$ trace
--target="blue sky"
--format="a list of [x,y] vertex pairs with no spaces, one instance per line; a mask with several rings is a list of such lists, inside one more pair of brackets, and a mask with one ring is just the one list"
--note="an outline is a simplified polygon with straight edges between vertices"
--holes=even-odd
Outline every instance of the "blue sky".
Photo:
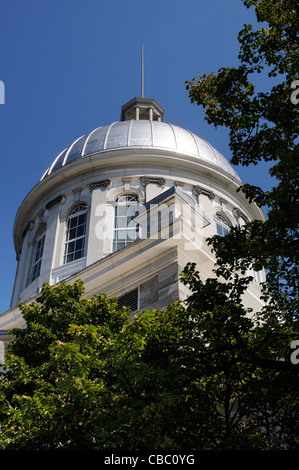
[[[224,129],[217,129],[204,123],[202,110],[197,105],[191,105],[184,84],[185,80],[205,72],[217,71],[220,67],[238,65],[238,46],[237,35],[244,23],[254,23],[254,12],[245,8],[241,0],[47,0],[0,0],[0,79],[5,85],[5,104],[0,104],[1,212],[1,255],[0,313],[9,308],[16,267],[16,258],[13,245],[12,234],[15,215],[24,197],[38,181],[57,155],[77,138],[99,126],[119,120],[121,106],[134,97],[141,95],[141,45],[144,44],[144,96],[156,99],[165,110],[164,120],[187,128],[206,139],[229,159],[228,132]],[[271,183],[266,171],[262,166],[236,169],[242,180],[265,187]]]

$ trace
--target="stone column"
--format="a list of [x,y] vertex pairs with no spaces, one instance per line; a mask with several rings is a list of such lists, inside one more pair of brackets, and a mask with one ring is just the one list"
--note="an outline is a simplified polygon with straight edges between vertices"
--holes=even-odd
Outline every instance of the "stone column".
[[39,279],[39,288],[41,288],[44,282],[52,283],[52,270],[54,263],[54,257],[56,242],[57,225],[59,220],[59,213],[61,205],[66,201],[65,196],[60,196],[49,202],[46,206],[46,209],[43,215],[43,222],[45,222],[47,227],[46,231],[44,247],[41,268]]
[[146,199],[145,203],[151,200],[155,197],[162,193],[164,185],[166,184],[166,182],[164,178],[151,177],[143,176],[141,180],[142,185],[146,187]]
[[23,232],[22,236],[23,240],[22,245],[22,250],[17,256],[18,265],[17,266],[17,271],[11,302],[11,307],[15,306],[19,303],[20,299],[20,295],[21,291],[25,288],[28,278],[30,268],[31,256],[31,246],[30,242],[32,237],[32,232],[35,227],[35,223],[32,221],[30,221]]
[[90,189],[92,192],[92,197],[90,213],[89,229],[87,247],[87,253],[86,264],[87,266],[102,258],[103,258],[105,250],[105,241],[107,237],[107,199],[106,192],[107,188],[111,187],[111,183],[109,179],[90,184]]

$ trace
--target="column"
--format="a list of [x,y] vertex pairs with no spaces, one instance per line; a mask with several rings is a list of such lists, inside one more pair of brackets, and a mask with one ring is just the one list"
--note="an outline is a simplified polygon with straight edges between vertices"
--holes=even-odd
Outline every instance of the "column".
[[92,192],[92,197],[90,213],[90,217],[88,237],[86,266],[90,265],[103,257],[105,252],[105,247],[108,234],[107,219],[107,188],[112,186],[110,180],[104,180],[90,185],[90,189]]

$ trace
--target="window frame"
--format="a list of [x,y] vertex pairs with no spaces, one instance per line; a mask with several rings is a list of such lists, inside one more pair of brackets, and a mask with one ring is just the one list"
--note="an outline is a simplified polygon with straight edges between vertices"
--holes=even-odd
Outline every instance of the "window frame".
[[[88,215],[88,206],[86,202],[80,202],[73,207],[68,213],[66,220],[66,229],[64,250],[63,259],[63,266],[77,260],[84,258],[86,251],[86,247]],[[83,227],[82,229],[83,233],[80,233],[79,227]],[[83,222],[79,220],[82,215],[83,217]],[[70,246],[73,245],[73,249],[71,251]],[[76,220],[77,218],[77,222],[71,222]],[[81,247],[77,247],[82,243]],[[76,253],[80,253],[79,257]],[[71,237],[71,232],[73,232]]]
[[30,267],[30,269],[28,285],[32,283],[37,279],[38,279],[40,275],[43,256],[45,242],[46,232],[46,226],[44,226],[37,231],[34,239],[33,246],[33,252]]
[[[118,250],[127,246],[135,242],[139,237],[140,229],[139,224],[136,224],[133,220],[135,213],[138,212],[138,208],[140,203],[138,195],[132,192],[119,195],[115,200],[114,203],[113,230],[112,243],[112,252],[118,251]],[[129,207],[134,207],[135,205],[136,209],[135,212],[129,209]],[[123,238],[118,237],[124,231]],[[129,226],[131,222],[136,225]],[[119,211],[120,208],[125,208],[125,210],[123,209]],[[127,199],[131,198],[131,200]]]
[[216,227],[216,231],[217,235],[222,236],[226,236],[229,231],[231,227],[231,224],[227,218],[222,214],[217,213],[215,216]]

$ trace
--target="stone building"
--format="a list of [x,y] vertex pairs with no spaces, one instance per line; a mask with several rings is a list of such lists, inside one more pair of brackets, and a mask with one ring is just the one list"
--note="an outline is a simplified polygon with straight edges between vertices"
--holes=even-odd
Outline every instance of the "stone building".
[[[216,233],[223,235],[233,226],[254,219],[264,219],[263,212],[254,204],[249,204],[242,193],[236,191],[242,181],[225,158],[209,143],[188,130],[163,121],[164,110],[154,99],[134,98],[122,107],[120,121],[99,127],[79,138],[58,155],[39,181],[24,199],[16,215],[13,234],[18,263],[10,309],[0,315],[0,356],[9,339],[5,331],[13,327],[26,328],[25,323],[18,308],[19,302],[30,302],[37,296],[44,282],[53,285],[63,280],[69,283],[81,278],[85,285],[86,297],[103,292],[119,298],[119,303],[130,306],[133,314],[141,310],[165,306],[177,299],[184,299],[189,292],[179,281],[179,273],[189,261],[195,262],[203,280],[213,275],[214,259],[205,239]],[[258,310],[261,306],[259,284],[263,279],[264,273],[254,273],[255,279],[250,285],[244,298],[244,304]]]

